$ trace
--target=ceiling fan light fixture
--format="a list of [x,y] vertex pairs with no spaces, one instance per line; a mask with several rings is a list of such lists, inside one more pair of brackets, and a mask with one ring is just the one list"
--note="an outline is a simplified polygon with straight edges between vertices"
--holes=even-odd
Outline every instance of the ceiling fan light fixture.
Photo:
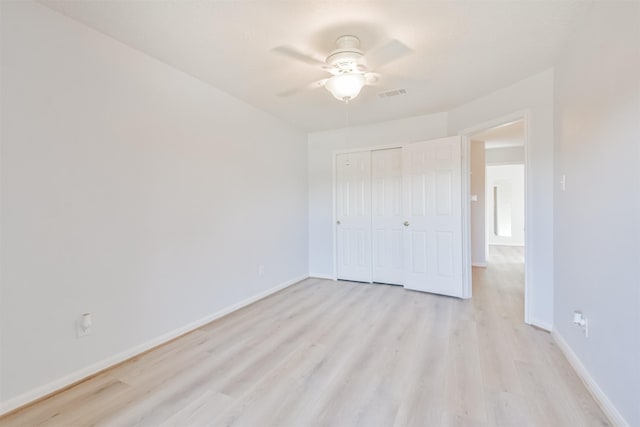
[[365,76],[361,73],[340,73],[328,79],[324,87],[337,99],[345,102],[356,98],[365,84]]

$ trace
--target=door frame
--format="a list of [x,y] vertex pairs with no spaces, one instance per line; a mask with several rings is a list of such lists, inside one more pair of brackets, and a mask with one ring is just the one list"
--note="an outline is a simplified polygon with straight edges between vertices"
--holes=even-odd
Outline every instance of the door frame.
[[[337,230],[336,226],[337,216],[337,155],[368,151],[369,152],[374,151],[398,148],[402,148],[405,144],[401,143],[396,144],[389,144],[337,150],[332,151],[332,198],[333,202],[332,217],[332,237],[333,259],[333,271],[331,279],[334,280],[338,280],[337,275],[337,267],[338,263],[337,256]],[[371,266],[371,272],[370,277],[373,278],[373,266]]]
[[470,213],[470,137],[474,134],[488,129],[520,120],[524,120],[524,154],[525,208],[524,213],[525,233],[524,306],[524,323],[531,324],[530,316],[533,290],[533,278],[532,264],[533,250],[530,246],[533,241],[533,202],[530,179],[533,175],[530,159],[531,123],[531,111],[528,109],[519,111],[493,119],[462,130],[458,133],[462,138],[462,185],[463,201],[462,205],[463,217],[463,298],[472,298],[471,234]]

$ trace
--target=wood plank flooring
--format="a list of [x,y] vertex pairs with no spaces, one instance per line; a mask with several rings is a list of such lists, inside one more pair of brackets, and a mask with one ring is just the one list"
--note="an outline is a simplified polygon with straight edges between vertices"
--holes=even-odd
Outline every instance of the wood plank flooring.
[[489,268],[473,270],[474,298],[468,301],[405,290],[400,287],[308,279],[52,397],[0,420],[0,426],[321,426],[603,426],[610,424],[547,333],[523,324],[523,256],[521,248],[491,247]]

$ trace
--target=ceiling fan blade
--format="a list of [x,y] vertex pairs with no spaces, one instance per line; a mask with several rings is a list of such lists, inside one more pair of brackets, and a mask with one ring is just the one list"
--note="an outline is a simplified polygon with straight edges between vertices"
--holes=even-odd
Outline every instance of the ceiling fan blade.
[[329,78],[325,78],[311,83],[304,86],[288,90],[277,94],[278,97],[288,97],[305,91],[314,89],[319,88],[324,86],[328,79]]
[[305,63],[311,65],[322,67],[326,67],[327,65],[325,62],[311,55],[301,51],[291,46],[286,45],[273,48],[272,51],[276,52],[280,54],[288,57]]
[[395,39],[393,39],[386,44],[373,50],[371,53],[367,53],[368,62],[369,62],[372,68],[377,69],[387,64],[413,52],[410,48],[401,42]]
[[401,84],[415,86],[423,86],[431,84],[431,79],[427,77],[422,77],[416,78],[401,74],[394,74],[384,73],[384,80],[388,80],[387,79],[395,81],[396,84]]

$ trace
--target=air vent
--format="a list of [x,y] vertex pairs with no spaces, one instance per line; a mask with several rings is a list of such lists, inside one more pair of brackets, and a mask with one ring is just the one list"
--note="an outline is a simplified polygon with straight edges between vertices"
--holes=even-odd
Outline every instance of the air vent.
[[406,94],[406,90],[404,89],[394,89],[396,90],[391,90],[384,92],[378,93],[379,98],[383,98],[396,96]]

